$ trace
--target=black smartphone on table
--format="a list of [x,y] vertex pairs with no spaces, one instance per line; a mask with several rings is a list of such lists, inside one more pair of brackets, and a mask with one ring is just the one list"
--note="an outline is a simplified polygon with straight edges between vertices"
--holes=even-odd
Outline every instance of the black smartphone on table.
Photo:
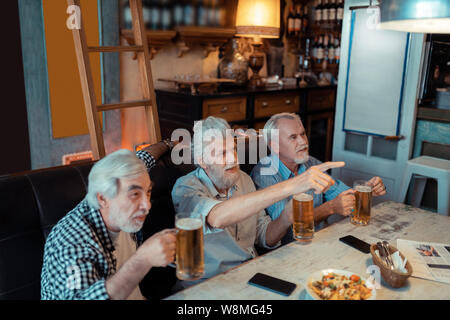
[[247,282],[251,285],[257,286],[257,287],[271,291],[285,296],[289,296],[295,289],[297,285],[293,283],[283,280],[261,273],[257,273]]
[[366,254],[370,253],[370,244],[366,243],[366,242],[359,239],[351,235],[349,235],[338,239],[341,241]]

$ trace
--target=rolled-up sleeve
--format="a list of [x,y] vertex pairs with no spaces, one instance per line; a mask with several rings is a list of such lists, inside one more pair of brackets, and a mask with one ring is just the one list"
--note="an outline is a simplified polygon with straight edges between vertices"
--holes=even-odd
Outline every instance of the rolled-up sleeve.
[[172,191],[172,199],[176,213],[186,212],[191,213],[193,217],[198,217],[202,219],[205,234],[223,231],[222,229],[212,228],[207,224],[207,217],[211,210],[217,205],[221,203],[221,201],[211,198],[208,194],[201,182],[189,176],[185,176],[177,180],[177,181]]
[[324,194],[325,201],[329,201],[334,199],[341,193],[345,191],[350,189],[350,187],[346,185],[346,184],[339,180],[335,180],[335,184],[329,188],[329,190],[325,193]]
[[281,241],[279,242],[273,246],[268,246],[266,240],[266,234],[268,226],[272,221],[272,219],[266,214],[264,210],[262,210],[258,215],[257,224],[256,237],[255,241],[256,240],[255,244],[263,248],[268,249],[274,249],[281,245]]

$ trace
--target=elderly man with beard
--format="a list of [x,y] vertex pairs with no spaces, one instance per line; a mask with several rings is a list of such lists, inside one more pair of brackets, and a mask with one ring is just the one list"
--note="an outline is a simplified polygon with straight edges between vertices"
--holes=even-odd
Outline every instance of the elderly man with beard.
[[[188,212],[203,220],[204,234],[205,274],[202,280],[213,276],[253,258],[257,255],[255,244],[265,248],[276,248],[292,223],[292,215],[283,215],[278,219],[272,220],[265,212],[265,208],[292,195],[312,189],[318,193],[326,191],[335,181],[323,172],[331,168],[342,167],[344,163],[326,163],[316,167],[312,167],[303,174],[282,183],[257,191],[254,184],[248,175],[240,170],[234,139],[230,132],[230,127],[224,119],[210,117],[205,120],[197,122],[194,127],[193,150],[193,156],[198,168],[187,175],[178,179],[172,191],[172,198],[176,212]],[[193,284],[193,282],[179,282],[177,289]]]
[[173,230],[164,230],[154,235],[143,243],[136,233],[140,231],[151,207],[150,198],[152,187],[148,172],[154,165],[156,159],[171,145],[167,142],[157,144],[135,154],[127,150],[121,150],[107,156],[94,165],[89,175],[88,192],[84,200],[55,225],[49,235],[45,245],[43,266],[41,276],[41,299],[46,300],[120,300],[124,299],[139,300],[144,299],[138,287],[139,283],[152,267],[166,266],[174,260],[176,238]]
[[[252,169],[251,176],[258,190],[295,178],[314,166],[321,165],[320,161],[309,155],[309,146],[307,136],[301,120],[297,114],[287,113],[282,113],[273,116],[266,124],[264,128],[264,137],[271,151],[271,155],[263,159]],[[351,214],[354,209],[355,203],[354,190],[337,179],[334,184],[323,194],[314,194],[314,217],[316,224],[316,231]],[[275,221],[284,215],[291,215],[292,205],[292,196],[273,204],[266,209],[271,218]],[[386,194],[386,189],[380,177],[374,177],[368,182],[373,186],[373,196],[381,196]],[[292,227],[282,240],[283,244],[293,241]],[[271,139],[274,130],[278,130],[278,139]],[[267,172],[271,169],[271,174],[264,174],[263,169]]]

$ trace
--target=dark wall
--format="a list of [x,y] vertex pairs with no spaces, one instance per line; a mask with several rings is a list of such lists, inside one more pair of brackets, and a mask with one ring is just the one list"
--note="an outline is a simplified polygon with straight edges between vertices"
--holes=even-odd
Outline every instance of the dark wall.
[[1,77],[0,94],[1,99],[0,108],[0,175],[14,172],[30,170],[31,168],[30,151],[27,114],[23,67],[19,17],[18,4],[17,0],[2,1],[2,11],[5,15],[0,21],[0,30],[4,30],[2,38],[2,52],[0,62]]

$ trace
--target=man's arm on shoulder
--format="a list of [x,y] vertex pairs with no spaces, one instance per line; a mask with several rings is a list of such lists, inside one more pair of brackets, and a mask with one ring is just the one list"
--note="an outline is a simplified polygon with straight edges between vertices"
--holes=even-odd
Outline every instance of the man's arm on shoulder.
[[155,144],[151,145],[136,153],[136,156],[142,160],[145,164],[148,170],[154,167],[156,163],[163,155],[171,150],[178,142],[168,142],[162,141]]

